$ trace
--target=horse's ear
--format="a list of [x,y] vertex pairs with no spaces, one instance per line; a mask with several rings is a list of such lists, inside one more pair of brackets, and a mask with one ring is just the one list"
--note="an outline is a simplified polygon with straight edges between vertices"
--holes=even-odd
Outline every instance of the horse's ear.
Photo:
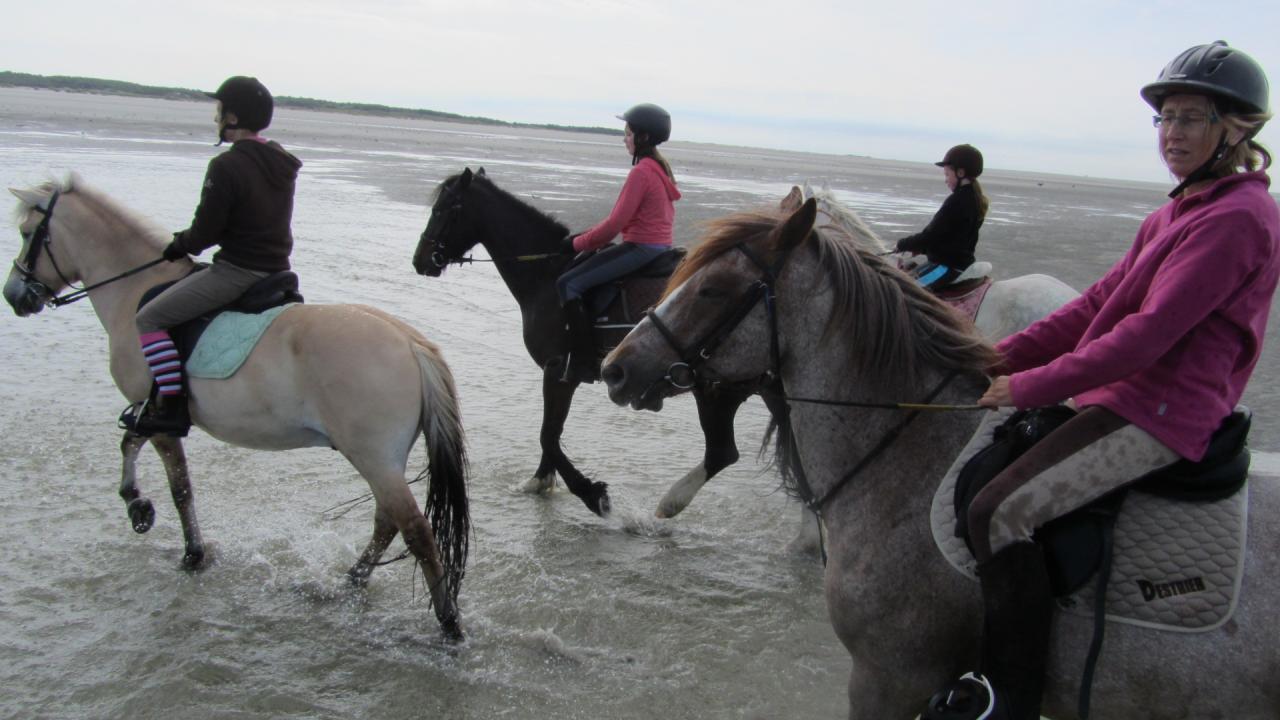
[[477,175],[481,177],[486,177],[486,172],[484,167],[480,167],[478,170]]
[[797,186],[793,186],[788,194],[782,200],[779,208],[785,212],[794,212],[799,208],[802,201],[802,190]]
[[471,169],[467,167],[460,176],[457,185],[457,190],[465,190],[468,188],[473,176]]
[[817,212],[816,200],[810,198],[803,203],[797,211],[792,214],[778,230],[776,246],[780,249],[789,250],[797,246],[807,239],[813,230]]
[[42,207],[48,196],[32,190],[23,190],[12,188],[8,190],[25,205],[29,207]]

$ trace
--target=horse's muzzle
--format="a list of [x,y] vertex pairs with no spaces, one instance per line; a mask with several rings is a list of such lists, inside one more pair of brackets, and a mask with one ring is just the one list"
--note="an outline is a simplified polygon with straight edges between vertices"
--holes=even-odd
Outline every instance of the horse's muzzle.
[[11,273],[4,286],[3,291],[4,298],[19,317],[26,317],[38,313],[44,308],[47,298],[51,296],[47,288],[38,283],[27,283],[22,278]]

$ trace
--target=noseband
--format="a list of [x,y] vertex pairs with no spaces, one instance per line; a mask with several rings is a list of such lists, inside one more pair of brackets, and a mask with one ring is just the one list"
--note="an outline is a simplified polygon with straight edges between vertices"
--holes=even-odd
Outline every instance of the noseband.
[[[444,239],[448,236],[451,225],[455,222],[462,209],[462,198],[459,194],[444,211],[439,229],[431,245],[432,250],[429,259],[432,266],[441,271],[450,264],[463,264],[471,260],[468,258],[460,258],[456,260],[449,260],[445,254],[445,243]],[[428,224],[428,228],[425,228],[420,238],[420,242],[427,239],[427,234],[430,224]]]
[[761,270],[761,278],[752,283],[739,299],[738,303],[727,312],[705,333],[686,348],[666,324],[658,316],[655,309],[647,312],[646,316],[676,353],[679,360],[669,366],[666,376],[660,379],[678,390],[688,390],[700,384],[713,384],[720,381],[712,376],[705,367],[719,347],[760,302],[764,302],[770,328],[770,367],[758,381],[761,386],[771,386],[779,375],[781,359],[776,310],[776,282],[789,256],[785,252],[772,267],[742,242],[734,247]]

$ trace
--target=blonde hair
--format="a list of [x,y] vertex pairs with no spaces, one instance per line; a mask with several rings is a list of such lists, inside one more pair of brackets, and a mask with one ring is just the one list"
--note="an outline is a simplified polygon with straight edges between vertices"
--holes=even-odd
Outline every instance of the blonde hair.
[[990,203],[989,199],[985,194],[977,178],[972,178],[970,182],[974,189],[978,204],[979,214],[979,220],[985,219]]
[[1268,150],[1262,145],[1253,139],[1266,123],[1273,117],[1273,113],[1240,113],[1221,110],[1223,103],[1219,100],[1210,97],[1211,108],[1221,121],[1225,131],[1229,134],[1234,130],[1243,134],[1244,140],[1229,148],[1224,155],[1214,166],[1215,174],[1224,175],[1233,173],[1242,168],[1247,171],[1264,170],[1270,166],[1272,158]]

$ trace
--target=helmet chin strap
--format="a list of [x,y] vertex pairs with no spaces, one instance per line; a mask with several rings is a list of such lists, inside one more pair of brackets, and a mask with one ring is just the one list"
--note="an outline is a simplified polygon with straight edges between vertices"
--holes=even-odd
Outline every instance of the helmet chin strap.
[[1218,145],[1211,157],[1199,167],[1183,179],[1169,194],[1169,198],[1177,198],[1187,186],[1215,177],[1213,167],[1224,157],[1229,147],[1226,133],[1224,132]]

